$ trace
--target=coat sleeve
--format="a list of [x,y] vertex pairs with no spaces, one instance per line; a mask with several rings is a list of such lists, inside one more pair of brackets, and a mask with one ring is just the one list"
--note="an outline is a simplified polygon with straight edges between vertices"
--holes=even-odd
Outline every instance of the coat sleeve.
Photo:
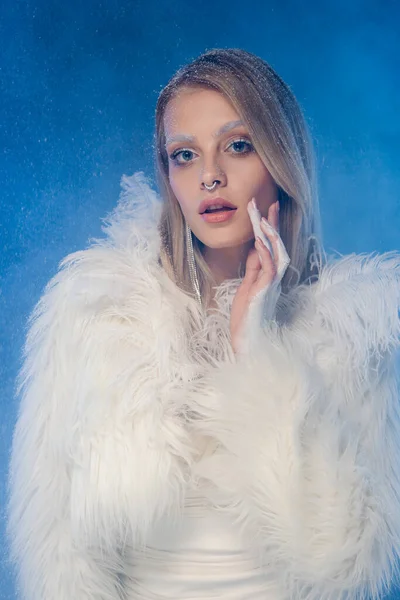
[[72,515],[74,511],[71,494],[74,431],[79,425],[74,420],[78,399],[76,392],[81,368],[85,360],[85,347],[78,341],[84,339],[85,315],[74,313],[72,306],[74,302],[73,295],[70,291],[74,284],[73,268],[67,268],[62,277],[58,275],[52,280],[32,315],[25,347],[24,363],[20,375],[19,389],[20,401],[18,417],[14,432],[9,472],[9,488],[7,532],[9,540],[11,560],[16,569],[18,597],[27,600],[114,600],[120,599],[118,579],[118,554],[105,544],[103,561],[87,546],[82,544],[73,523]]
[[210,493],[215,502],[235,516],[262,551],[264,563],[281,582],[288,598],[319,600],[380,597],[393,581],[397,568],[400,546],[400,446],[399,392],[396,371],[396,357],[400,343],[400,255],[393,253],[380,256],[347,257],[325,268],[311,294],[308,288],[299,291],[296,304],[303,308],[291,325],[281,326],[272,321],[264,327],[252,355],[211,371],[196,391],[197,411],[192,425],[213,436],[218,441],[217,452],[198,462],[197,475],[210,483]]

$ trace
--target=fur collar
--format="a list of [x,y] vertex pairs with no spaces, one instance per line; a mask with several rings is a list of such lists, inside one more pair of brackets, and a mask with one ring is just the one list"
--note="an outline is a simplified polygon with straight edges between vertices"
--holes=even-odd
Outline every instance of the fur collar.
[[[203,436],[215,437],[226,448],[238,438],[244,399],[245,390],[263,390],[265,375],[275,376],[262,400],[249,400],[247,416],[255,415],[240,439],[247,444],[263,437],[253,427],[264,421],[275,423],[276,407],[267,412],[266,400],[274,391],[284,399],[287,389],[295,397],[311,385],[306,373],[312,372],[316,388],[323,380],[333,399],[316,405],[315,423],[330,409],[333,424],[343,413],[356,424],[367,386],[378,377],[389,382],[386,370],[378,371],[385,357],[400,345],[400,257],[396,252],[383,255],[352,255],[328,262],[316,284],[300,286],[279,301],[280,325],[262,332],[254,356],[236,364],[229,340],[229,310],[238,281],[227,282],[218,289],[218,310],[206,316],[194,300],[179,290],[158,264],[159,240],[157,225],[162,205],[142,174],[122,178],[123,191],[119,205],[105,223],[105,238],[66,258],[32,314],[20,380],[21,410],[14,440],[12,470],[15,485],[12,498],[11,527],[18,552],[24,545],[24,532],[38,528],[38,539],[59,535],[53,525],[50,531],[46,524],[60,521],[60,515],[70,514],[72,537],[83,547],[101,547],[111,553],[113,549],[144,542],[154,524],[164,515],[178,514],[201,457]],[[51,496],[45,507],[31,502],[31,470]],[[340,552],[326,567],[327,581],[342,580],[335,570]],[[317,589],[315,598],[342,597],[329,586]],[[309,501],[321,509],[326,490],[319,488]],[[228,471],[216,471],[234,477],[238,458],[232,449]],[[294,414],[291,409],[270,433],[271,441],[279,428],[284,428]],[[257,464],[260,451],[244,449],[241,457]],[[230,491],[240,483],[237,473],[235,482],[227,477],[224,486]],[[235,491],[236,507],[244,506],[244,492]],[[287,468],[277,445],[277,470]],[[314,557],[300,575],[310,579]],[[189,427],[195,414],[202,416],[201,427]],[[293,538],[282,533],[282,547],[289,548]],[[327,440],[343,434],[332,425]],[[273,475],[262,483],[266,499]],[[226,410],[221,400],[225,389],[230,393]],[[270,549],[272,565],[283,558]],[[40,457],[30,468],[27,462],[29,456]],[[55,477],[46,478],[50,460]],[[318,560],[326,553],[316,548]],[[383,413],[374,421],[385,423]],[[44,456],[47,466],[37,467]],[[367,409],[373,423],[373,408]],[[263,463],[259,473],[267,472]],[[226,433],[231,418],[233,427]]]

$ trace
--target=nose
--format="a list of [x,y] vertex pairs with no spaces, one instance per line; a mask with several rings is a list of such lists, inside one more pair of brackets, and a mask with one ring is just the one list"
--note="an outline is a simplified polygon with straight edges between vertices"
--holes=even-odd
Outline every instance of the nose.
[[226,175],[216,161],[209,161],[204,167],[200,174],[200,178],[201,184],[202,189],[206,189],[205,186],[211,187],[216,181],[219,186],[226,186]]

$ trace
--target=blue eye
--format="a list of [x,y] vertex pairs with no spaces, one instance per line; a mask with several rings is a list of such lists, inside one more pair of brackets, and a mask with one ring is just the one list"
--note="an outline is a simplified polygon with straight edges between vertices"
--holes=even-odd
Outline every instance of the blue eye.
[[[174,161],[177,164],[182,164],[182,162],[178,162],[177,157],[181,155],[183,156],[186,155],[186,158],[188,154],[193,154],[193,152],[187,149],[181,149],[183,150],[178,150],[174,152],[170,155],[170,159]],[[189,161],[187,160],[182,161],[185,163]]]
[[[183,148],[174,151],[169,157],[175,164],[179,166],[183,166],[190,163],[192,159],[194,152],[188,149]],[[250,141],[240,138],[235,140],[234,140],[227,146],[227,150],[235,146],[236,150],[230,153],[236,155],[245,155],[249,153],[254,151],[254,148]],[[181,155],[181,160],[177,159]]]
[[240,140],[235,140],[231,143],[229,147],[237,145],[242,145],[241,147],[243,148],[243,144],[244,145],[246,149],[245,152],[234,152],[234,154],[244,154],[253,150],[253,148],[252,144],[248,141],[244,139],[238,139]]

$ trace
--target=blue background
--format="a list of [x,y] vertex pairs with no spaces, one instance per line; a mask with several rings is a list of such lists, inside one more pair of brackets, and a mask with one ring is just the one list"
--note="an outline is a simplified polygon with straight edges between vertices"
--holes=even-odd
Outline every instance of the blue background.
[[[101,220],[116,204],[121,174],[143,170],[153,179],[153,126],[157,95],[178,67],[212,47],[241,47],[265,58],[292,88],[302,106],[314,136],[319,162],[322,221],[326,248],[344,253],[398,249],[400,240],[400,178],[398,166],[400,155],[400,4],[395,0],[311,2],[284,0],[249,2],[226,0],[204,2],[140,0],[130,2],[79,0],[39,1],[2,0],[0,11],[0,110],[0,354],[1,415],[0,430],[0,507],[4,507],[6,470],[17,405],[12,393],[28,315],[47,281],[55,273],[59,260],[70,252],[86,246],[88,238],[101,235]],[[12,578],[4,562],[0,562],[0,599],[12,600],[15,596]],[[4,517],[0,523],[0,549],[5,560],[4,525]]]

